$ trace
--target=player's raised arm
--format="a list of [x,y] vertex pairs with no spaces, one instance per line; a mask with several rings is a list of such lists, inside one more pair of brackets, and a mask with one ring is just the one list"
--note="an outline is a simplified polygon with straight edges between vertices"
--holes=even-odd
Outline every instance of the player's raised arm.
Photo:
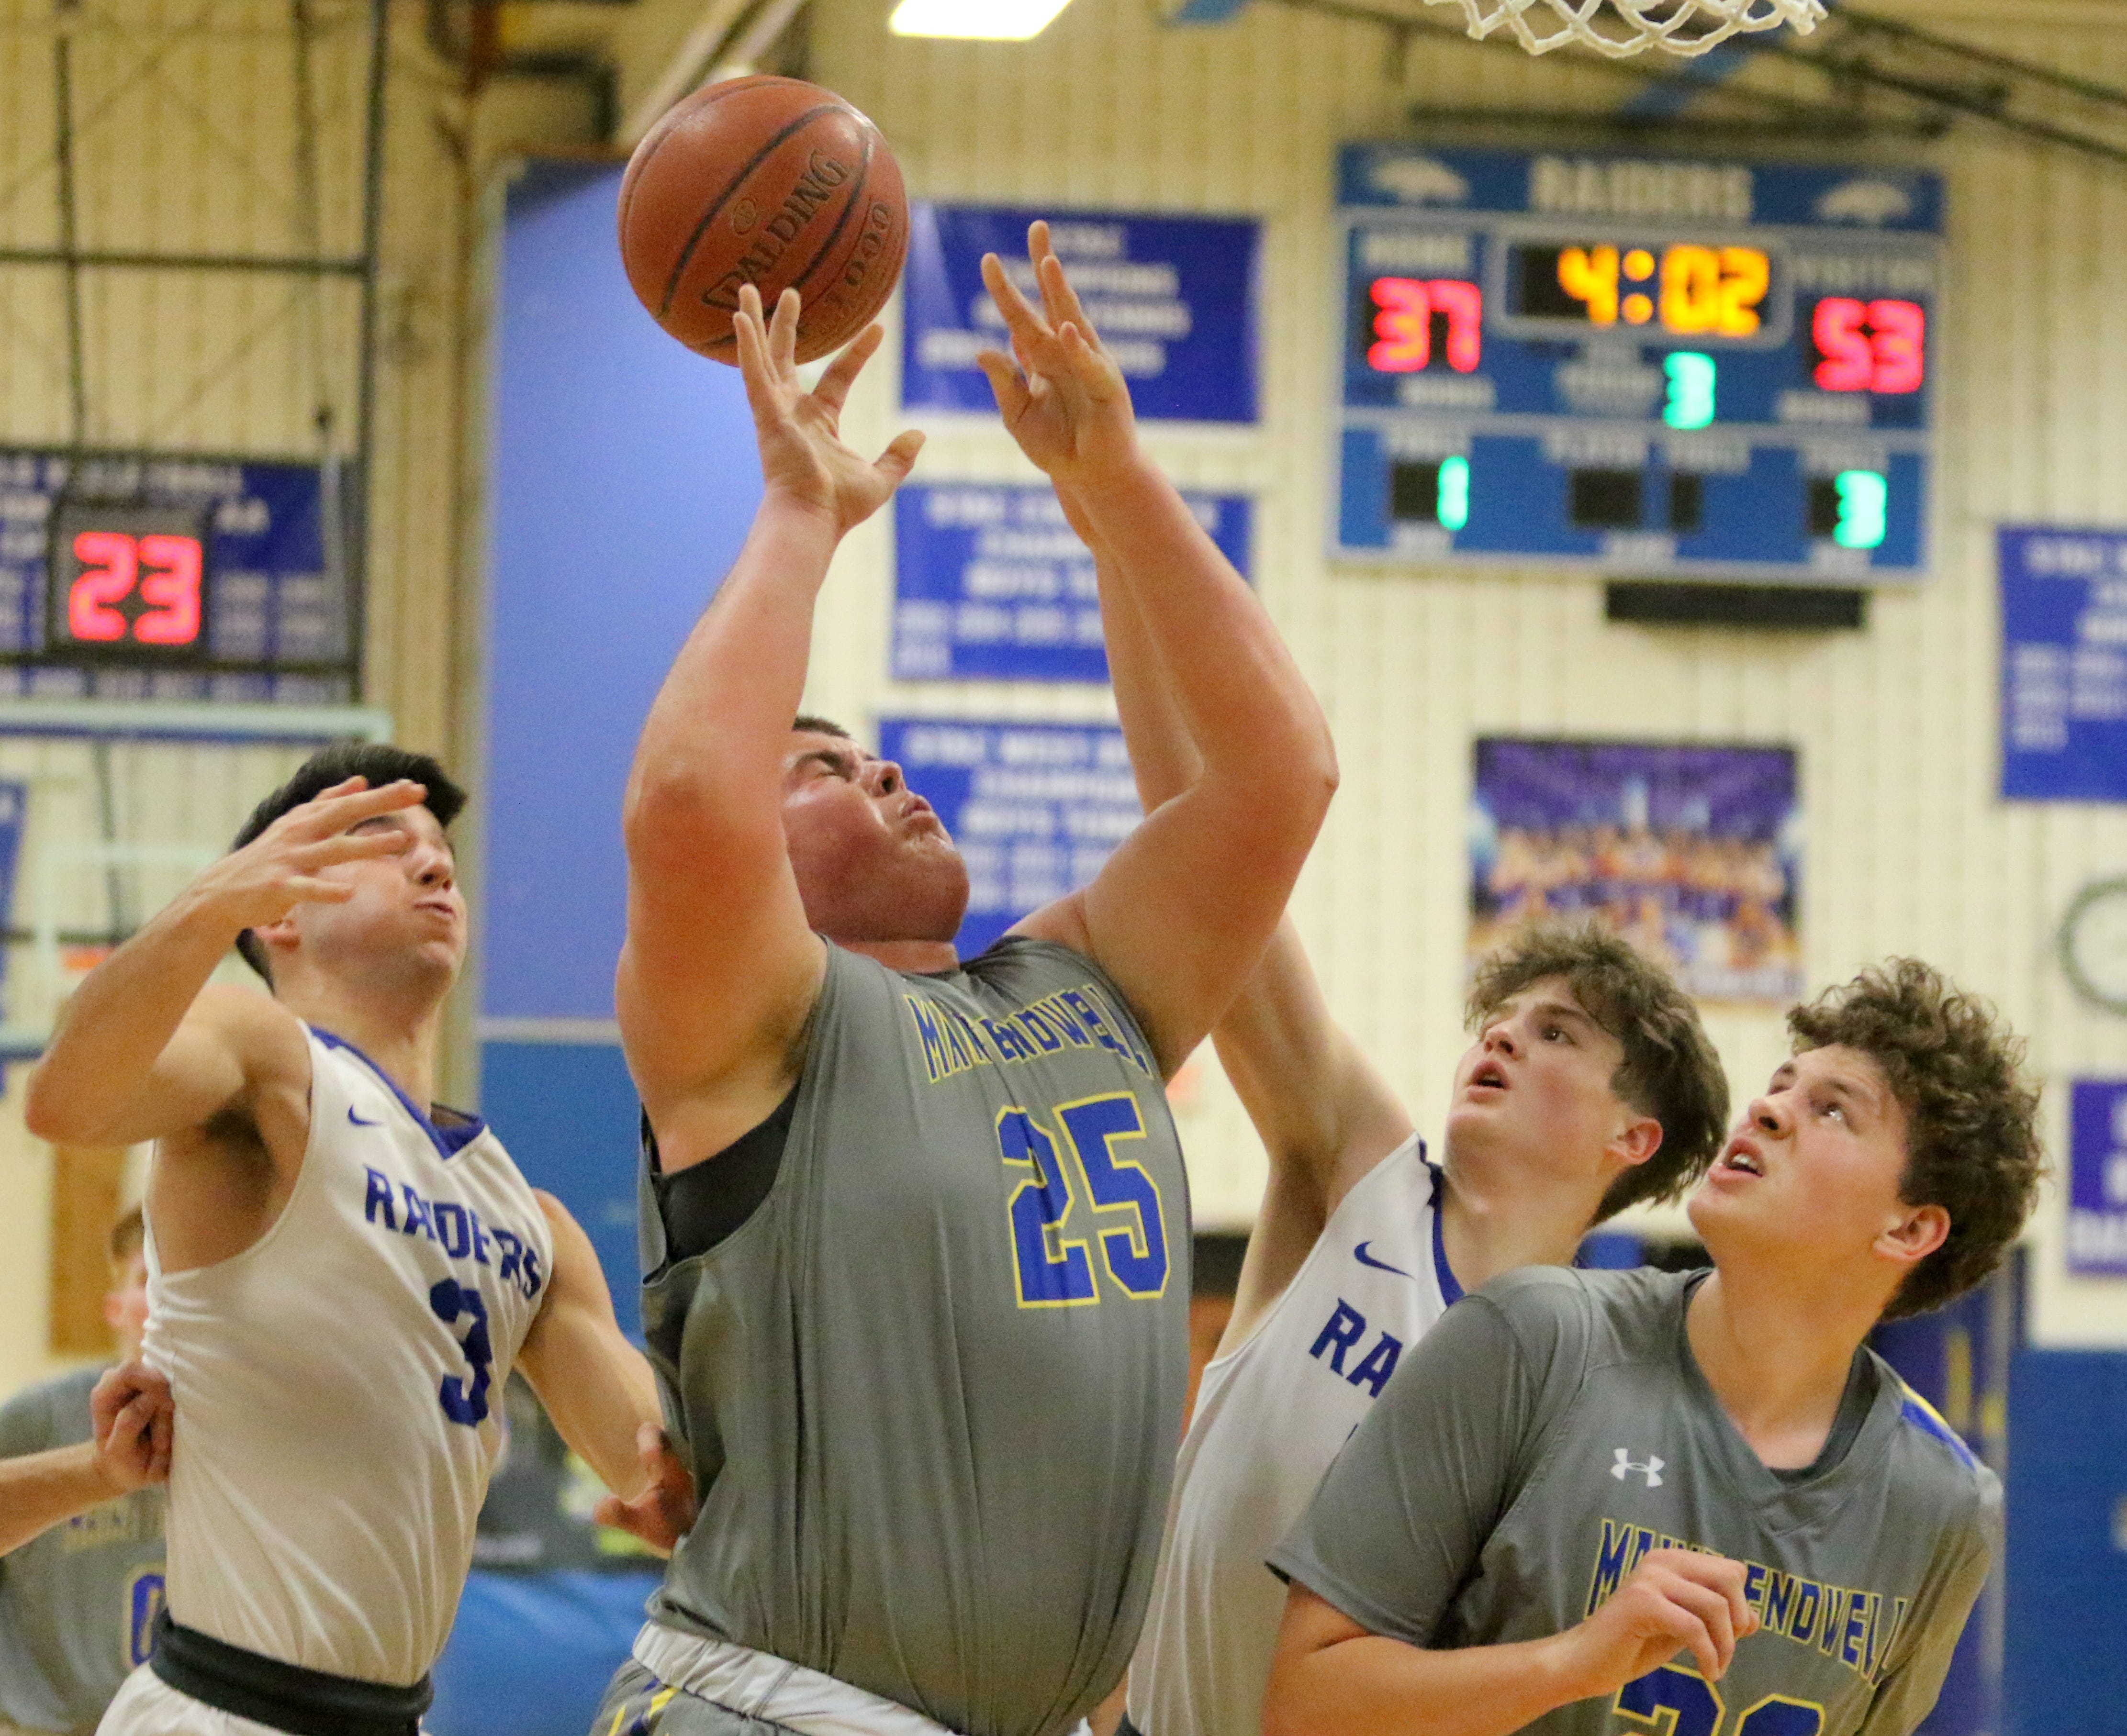
[[[1334,1020],[1291,919],[1282,918],[1261,961],[1213,1032],[1221,1062],[1240,1095],[1271,1160],[1271,1172],[1237,1300],[1233,1333],[1244,1336],[1262,1307],[1281,1294],[1347,1191],[1412,1132],[1409,1114],[1355,1042]],[[1101,542],[1076,497],[1064,494],[1065,512],[1093,549],[1098,574],[1105,637],[1120,717],[1143,806],[1149,814],[1195,784],[1202,764],[1137,603],[1135,585],[1159,582],[1157,573],[1139,579],[1125,551]]]
[[1168,1071],[1179,1066],[1232,1000],[1272,934],[1336,785],[1334,753],[1321,712],[1262,607],[1165,478],[1138,447],[1129,396],[1119,369],[1097,345],[1038,225],[1032,248],[1050,318],[1019,295],[993,256],[985,261],[985,279],[1007,323],[1019,367],[996,352],[983,358],[1007,423],[1026,451],[1068,494],[1100,545],[1128,551],[1131,571],[1159,574],[1159,583],[1132,590],[1203,770],[1192,783],[1158,807],[1116,852],[1092,885],[1026,920],[1019,931],[1080,946],[1099,961],[1129,996]]
[[921,437],[905,433],[875,462],[860,458],[838,438],[838,419],[850,387],[881,339],[875,327],[851,344],[810,393],[798,381],[794,357],[798,300],[787,291],[769,323],[751,286],[734,323],[764,470],[764,498],[738,560],[675,660],[644,725],[628,786],[623,823],[630,867],[628,934],[617,976],[617,1005],[631,1068],[660,1139],[675,1143],[675,1117],[703,1123],[680,1132],[678,1143],[713,1152],[746,1127],[754,1099],[765,1114],[790,1074],[824,964],[789,863],[780,818],[786,750],[803,688],[816,597],[841,537],[883,504],[911,468]]
[[410,844],[405,831],[365,823],[421,805],[422,787],[405,781],[372,790],[352,778],[282,816],[252,842],[220,859],[88,976],[66,1004],[46,1051],[32,1074],[24,1115],[31,1132],[58,1144],[111,1146],[134,1143],[200,1126],[258,1082],[262,1068],[307,1067],[307,1052],[296,1019],[263,996],[207,983],[211,973],[244,931],[272,927],[303,901],[343,902],[353,895],[349,885],[319,877],[329,866],[403,852]]

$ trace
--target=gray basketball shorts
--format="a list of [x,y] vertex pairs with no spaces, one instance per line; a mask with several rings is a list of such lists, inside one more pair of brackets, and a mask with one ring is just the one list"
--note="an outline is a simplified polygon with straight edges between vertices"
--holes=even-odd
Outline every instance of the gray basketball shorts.
[[590,1736],[789,1736],[784,1725],[750,1717],[684,1691],[666,1686],[632,1658],[624,1663],[612,1680],[594,1721]]

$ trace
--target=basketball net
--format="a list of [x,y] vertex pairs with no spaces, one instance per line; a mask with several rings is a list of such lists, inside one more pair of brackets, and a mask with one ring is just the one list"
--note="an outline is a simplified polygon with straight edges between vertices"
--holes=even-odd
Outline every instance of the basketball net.
[[1799,33],[1809,34],[1826,14],[1821,0],[1427,0],[1428,5],[1460,4],[1471,37],[1481,40],[1504,28],[1533,55],[1575,43],[1611,58],[1626,58],[1656,46],[1677,56],[1700,55],[1734,35],[1790,25]]

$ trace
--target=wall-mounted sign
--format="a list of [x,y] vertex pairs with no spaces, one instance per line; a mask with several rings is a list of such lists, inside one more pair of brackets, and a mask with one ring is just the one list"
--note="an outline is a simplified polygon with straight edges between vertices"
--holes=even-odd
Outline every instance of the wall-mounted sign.
[[354,697],[357,602],[346,579],[346,559],[329,560],[322,530],[329,513],[328,480],[338,481],[339,500],[350,499],[351,477],[329,479],[316,464],[0,450],[0,694],[336,703]]
[[1788,1005],[1801,993],[1803,975],[1797,927],[1800,844],[1795,753],[1789,748],[1490,738],[1476,741],[1471,824],[1472,958],[1499,945],[1519,924],[1535,918],[1596,919],[1668,966],[1694,998]]
[[1008,348],[1002,320],[981,281],[982,255],[996,252],[1016,286],[1039,305],[1039,295],[1026,255],[1027,227],[1037,217],[1049,220],[1053,242],[1097,330],[1127,379],[1139,419],[1247,423],[1258,420],[1259,225],[1251,220],[1123,213],[942,206],[919,202],[912,207],[911,248],[905,272],[904,406],[977,413],[992,411],[995,400],[974,359],[983,348]]
[[[973,484],[905,485],[895,501],[896,580],[893,671],[899,679],[964,679],[1106,683],[1108,679],[1092,556],[1070,528],[1052,489],[1035,486]],[[1250,503],[1246,496],[1187,494],[1184,498],[1201,524],[1244,576],[1248,575]]]
[[2001,617],[2001,794],[2008,798],[2127,802],[2127,530],[2082,530],[2020,526],[1997,532]]
[[958,943],[963,958],[974,956],[1022,917],[1089,882],[1140,818],[1140,810],[1121,732],[1114,726],[888,718],[879,722],[880,754],[901,764],[910,788],[931,802],[957,842],[968,867],[972,892]]
[[2096,1275],[2127,1275],[2127,1081],[2073,1081],[2071,1093],[2070,1162],[2067,1266],[2071,1272]]

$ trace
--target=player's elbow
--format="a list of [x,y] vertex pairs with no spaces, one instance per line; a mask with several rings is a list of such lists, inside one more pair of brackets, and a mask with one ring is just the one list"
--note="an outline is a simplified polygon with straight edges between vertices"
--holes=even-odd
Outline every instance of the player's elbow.
[[1328,1727],[1323,1721],[1305,1667],[1306,1660],[1295,1658],[1281,1649],[1266,1687],[1262,1723],[1262,1736],[1325,1736]]
[[32,1071],[25,1095],[24,1122],[30,1133],[41,1140],[57,1146],[88,1146],[110,1142],[93,1105],[84,1100],[83,1095],[54,1071],[48,1059],[40,1061]]

